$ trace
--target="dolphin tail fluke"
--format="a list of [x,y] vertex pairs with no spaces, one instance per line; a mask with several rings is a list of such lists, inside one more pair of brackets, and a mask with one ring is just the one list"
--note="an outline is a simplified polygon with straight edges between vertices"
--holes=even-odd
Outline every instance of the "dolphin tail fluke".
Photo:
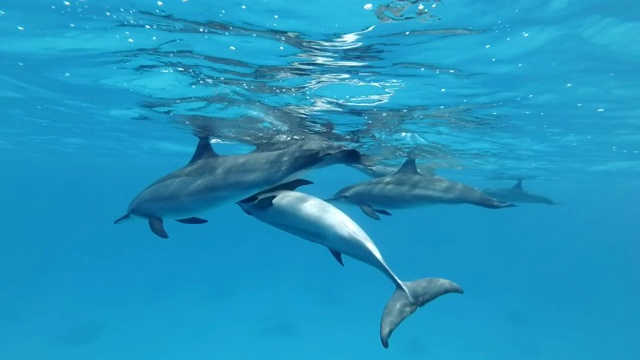
[[448,280],[439,278],[426,278],[408,282],[402,282],[407,291],[398,285],[394,293],[386,305],[382,315],[380,327],[380,338],[384,348],[388,348],[389,337],[402,321],[412,314],[419,308],[442,295],[449,293],[457,293],[462,294],[463,290],[460,286]]

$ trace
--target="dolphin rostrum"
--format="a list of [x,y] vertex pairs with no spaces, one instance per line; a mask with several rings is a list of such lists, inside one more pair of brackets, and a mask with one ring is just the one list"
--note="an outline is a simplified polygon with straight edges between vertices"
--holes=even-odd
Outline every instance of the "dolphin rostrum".
[[126,214],[113,222],[118,224],[134,216],[146,219],[152,232],[163,239],[169,237],[164,228],[163,219],[168,218],[187,224],[202,224],[208,221],[198,216],[214,207],[230,201],[236,201],[252,193],[287,180],[313,168],[324,167],[339,163],[357,163],[361,161],[361,155],[357,150],[331,147],[326,149],[319,146],[298,146],[271,151],[255,151],[248,154],[221,156],[214,151],[207,136],[198,136],[199,141],[190,161],[187,165],[157,180],[139,193],[130,204]]
[[523,189],[522,183],[523,179],[521,178],[517,180],[516,184],[509,188],[505,188],[485,189],[484,192],[489,195],[497,199],[514,203],[538,203],[552,205],[559,204],[551,199],[540,195],[530,193]]
[[304,193],[293,191],[298,187],[313,183],[303,179],[296,179],[257,193],[237,202],[244,212],[262,222],[299,237],[326,247],[337,261],[344,266],[342,256],[343,254],[376,268],[394,283],[396,289],[384,308],[380,325],[380,337],[383,347],[388,348],[388,340],[392,333],[402,321],[427,303],[447,293],[463,293],[463,289],[451,281],[440,278],[425,278],[413,281],[402,281],[392,271],[386,263],[377,247],[361,227],[343,212],[331,204],[319,198]]
[[437,176],[435,173],[422,174],[417,169],[415,159],[409,157],[396,172],[390,175],[379,177],[343,188],[336,193],[329,201],[338,200],[358,205],[365,214],[374,219],[381,220],[378,214],[391,215],[387,209],[398,209],[437,204],[461,204],[466,203],[493,209],[516,206],[496,199],[475,188]]

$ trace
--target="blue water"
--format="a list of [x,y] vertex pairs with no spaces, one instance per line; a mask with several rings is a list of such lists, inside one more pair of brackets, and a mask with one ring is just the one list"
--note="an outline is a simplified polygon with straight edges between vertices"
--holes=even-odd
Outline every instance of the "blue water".
[[[32,0],[0,2],[0,183],[1,195],[0,272],[0,359],[485,359],[640,359],[638,240],[640,204],[640,41],[640,9],[635,2],[454,0],[414,2],[325,1],[299,2],[277,0],[55,1]],[[165,241],[152,234],[143,220],[113,225],[139,190],[188,162],[195,145],[191,126],[207,124],[221,133],[213,145],[220,154],[246,153],[260,136],[322,132],[330,122],[340,141],[397,167],[408,154],[437,169],[439,175],[480,188],[512,186],[514,177],[526,176],[525,189],[554,199],[563,205],[521,204],[514,208],[492,210],[469,205],[441,205],[393,211],[393,215],[374,222],[353,205],[338,205],[367,231],[399,278],[445,277],[461,285],[466,293],[446,295],[421,308],[398,327],[385,350],[378,337],[380,315],[394,287],[380,272],[346,257],[344,269],[324,249],[252,219],[231,202],[208,213],[208,225],[165,224],[171,238]],[[353,168],[337,165],[306,174],[316,184],[303,190],[322,198],[368,177]]]

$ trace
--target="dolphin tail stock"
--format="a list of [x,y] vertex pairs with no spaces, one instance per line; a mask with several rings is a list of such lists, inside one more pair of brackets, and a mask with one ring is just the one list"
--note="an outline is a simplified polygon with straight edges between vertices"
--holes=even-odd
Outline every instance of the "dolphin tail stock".
[[446,279],[438,278],[424,278],[418,280],[407,282],[401,282],[405,289],[399,284],[396,285],[396,289],[384,309],[381,320],[380,327],[380,338],[384,348],[388,348],[389,344],[388,342],[391,335],[401,322],[421,307],[433,300],[445,294],[452,293],[456,293],[463,294],[463,289],[458,285]]

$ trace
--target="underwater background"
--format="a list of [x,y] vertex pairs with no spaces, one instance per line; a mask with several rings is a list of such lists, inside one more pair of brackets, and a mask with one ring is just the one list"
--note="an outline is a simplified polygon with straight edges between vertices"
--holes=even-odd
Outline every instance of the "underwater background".
[[[0,187],[1,191],[0,278],[0,359],[549,359],[640,359],[639,327],[640,139],[640,7],[634,2],[556,1],[284,1],[280,0],[54,1],[1,1],[0,6]],[[195,147],[194,124],[212,126],[229,132],[212,143],[219,154],[242,154],[252,150],[250,139],[294,132],[325,134],[328,127],[344,143],[397,167],[408,155],[436,169],[438,175],[481,189],[512,187],[520,176],[525,190],[554,199],[559,205],[520,203],[517,207],[493,210],[469,205],[436,205],[396,211],[376,222],[351,205],[337,205],[365,229],[399,278],[445,277],[459,283],[466,293],[446,295],[424,306],[400,325],[384,350],[378,335],[381,312],[394,289],[379,271],[349,258],[339,267],[325,249],[254,220],[231,202],[208,212],[208,224],[195,226],[166,222],[171,239],[156,238],[142,220],[113,224],[143,187],[188,162]],[[316,183],[301,190],[322,198],[368,177],[352,167],[336,165],[303,175]]]

